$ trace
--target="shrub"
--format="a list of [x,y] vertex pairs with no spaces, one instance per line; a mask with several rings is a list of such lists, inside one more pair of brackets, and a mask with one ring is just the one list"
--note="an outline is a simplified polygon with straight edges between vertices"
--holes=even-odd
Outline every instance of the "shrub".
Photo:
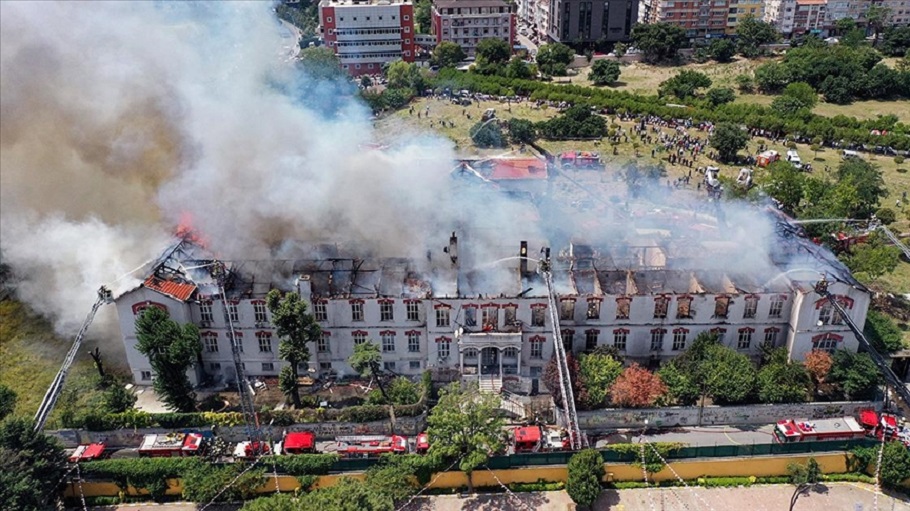
[[601,491],[601,481],[605,473],[603,456],[595,449],[585,449],[573,455],[568,462],[568,477],[566,485],[566,491],[575,503],[580,506],[587,507],[591,506],[598,497]]
[[542,479],[538,479],[538,481],[531,483],[512,483],[507,486],[513,492],[527,492],[550,491],[559,491],[564,489],[566,485],[562,481],[554,482],[548,482]]
[[894,157],[894,162],[899,165],[903,163],[904,163],[905,159],[903,156],[899,155],[898,155]]
[[264,457],[262,462],[264,466],[270,467],[277,466],[278,472],[294,476],[324,475],[329,473],[332,466],[339,458],[336,454],[302,454],[290,456],[272,456]]

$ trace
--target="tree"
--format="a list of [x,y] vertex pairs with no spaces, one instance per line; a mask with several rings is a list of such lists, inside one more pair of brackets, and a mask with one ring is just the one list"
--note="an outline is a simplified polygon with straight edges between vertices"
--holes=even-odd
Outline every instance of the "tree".
[[883,54],[893,57],[901,57],[907,54],[910,49],[910,27],[904,27],[890,26],[884,32],[880,49]]
[[711,396],[716,404],[735,404],[747,401],[755,387],[756,371],[748,357],[720,344],[714,344],[707,347],[705,359],[698,366],[697,374],[707,394]]
[[756,67],[754,73],[755,82],[760,91],[766,94],[775,93],[781,91],[792,79],[790,68],[779,63],[769,62]]
[[881,379],[878,369],[868,354],[864,353],[855,353],[845,350],[837,350],[834,354],[832,367],[827,378],[829,382],[835,384],[848,399],[861,399],[872,395]]
[[340,511],[394,511],[394,506],[391,500],[385,495],[375,491],[368,484],[349,477],[345,477],[333,486],[310,492],[300,498],[298,509],[303,510]]
[[868,26],[872,28],[874,33],[873,48],[877,47],[878,45],[880,33],[882,30],[888,23],[891,17],[891,10],[888,6],[873,4],[865,11],[865,16]]
[[603,457],[597,449],[589,448],[580,451],[572,456],[567,464],[568,476],[566,484],[566,490],[571,499],[580,507],[591,507],[599,496],[601,492],[601,481],[605,474]]
[[768,173],[761,179],[761,186],[766,193],[781,203],[783,210],[791,214],[797,211],[804,196],[804,190],[807,179],[805,174],[787,162],[779,161],[768,166]]
[[817,386],[825,381],[833,365],[833,359],[828,352],[819,350],[813,350],[804,357],[804,364],[811,377]]
[[10,388],[4,384],[0,384],[0,420],[4,419],[14,411],[17,399],[16,393]]
[[589,74],[589,78],[594,84],[599,86],[612,84],[619,79],[621,72],[620,66],[618,62],[609,60],[602,59],[595,62],[594,63]]
[[772,109],[787,115],[792,115],[804,111],[810,111],[818,102],[816,91],[808,84],[803,82],[795,82],[787,85],[784,89],[781,95],[772,102]]
[[749,14],[736,25],[737,43],[737,50],[744,56],[750,58],[757,57],[760,53],[760,46],[776,42],[781,37],[771,24],[764,22]]
[[376,379],[379,388],[385,402],[391,402],[383,381],[382,374],[382,355],[380,347],[377,343],[369,341],[354,345],[353,352],[348,361],[354,371],[363,377],[371,377]]
[[265,483],[264,468],[247,471],[243,465],[239,464],[217,465],[201,462],[196,462],[182,474],[183,498],[188,501],[195,502],[233,502],[251,499],[258,495],[256,490]]
[[721,122],[716,125],[715,130],[710,140],[711,146],[717,150],[720,161],[729,162],[735,160],[738,151],[746,147],[749,137],[748,133],[737,125],[726,122]]
[[903,348],[902,331],[890,317],[882,313],[875,310],[869,310],[866,318],[866,322],[863,330],[866,337],[875,349],[883,354],[895,352]]
[[848,78],[841,76],[828,76],[820,85],[819,90],[823,95],[826,102],[836,104],[849,104],[852,100],[853,95],[851,83]]
[[533,122],[525,119],[513,118],[508,121],[508,128],[510,140],[514,143],[520,144],[523,143],[533,143],[537,138],[536,129]]
[[878,207],[880,199],[886,197],[888,192],[883,179],[881,170],[874,164],[858,158],[849,158],[839,164],[837,174],[840,183],[849,183],[856,189],[860,203],[858,208],[848,211],[850,218],[868,218],[875,212]]
[[181,325],[169,318],[167,312],[157,307],[147,307],[136,321],[137,350],[148,358],[155,375],[153,383],[155,391],[169,409],[180,412],[191,412],[195,410],[195,396],[187,372],[201,354],[202,348],[197,327],[192,324]]
[[666,169],[660,165],[650,165],[640,164],[638,160],[633,159],[622,166],[620,175],[627,186],[631,197],[638,197],[647,187],[657,184],[660,178],[666,175]]
[[559,76],[564,76],[568,65],[574,60],[574,51],[569,47],[561,43],[553,43],[551,44],[545,44],[539,47],[536,59],[539,69],[544,75]]
[[626,368],[613,384],[610,389],[611,400],[614,405],[622,407],[640,408],[653,406],[657,401],[667,393],[668,389],[659,376],[633,363],[630,367]]
[[433,439],[429,453],[446,458],[459,460],[459,467],[468,477],[469,490],[473,492],[472,474],[475,469],[485,463],[491,454],[499,451],[502,447],[502,429],[504,422],[497,412],[498,399],[495,395],[479,392],[476,386],[463,387],[460,383],[456,382],[440,390],[438,403],[431,411],[428,419],[428,436]]
[[735,94],[732,88],[719,87],[710,89],[706,94],[706,98],[711,104],[711,105],[716,107],[724,104],[731,103],[735,100]]
[[613,49],[613,54],[618,58],[622,58],[626,53],[628,49],[628,44],[621,42],[616,42]]
[[755,88],[755,82],[751,75],[745,74],[741,74],[736,76],[735,80],[738,90],[742,93],[752,93]]
[[875,212],[875,216],[882,224],[886,226],[894,223],[897,219],[896,213],[892,209],[888,208],[881,208]]
[[530,65],[518,56],[511,58],[505,70],[505,75],[507,78],[518,79],[528,79],[533,78],[534,74],[535,74]]
[[431,30],[431,24],[432,16],[431,12],[432,8],[432,0],[420,0],[415,4],[414,11],[414,20],[416,23],[415,32],[423,34],[429,34]]
[[288,494],[274,494],[276,495],[264,496],[248,501],[243,504],[241,511],[300,511],[300,504],[298,499]]
[[881,482],[885,485],[894,488],[899,488],[902,482],[910,477],[910,451],[900,442],[895,441],[886,443],[883,447],[882,460],[880,471]]
[[842,259],[852,272],[862,277],[864,275],[873,280],[894,271],[899,264],[901,252],[899,248],[885,242],[882,235],[878,233],[874,233],[868,238],[866,243],[861,243],[851,247],[849,254],[844,255]]
[[678,49],[682,48],[687,41],[685,29],[673,24],[665,23],[656,23],[654,24],[637,24],[632,28],[631,35],[635,47],[642,51],[644,59],[649,62],[655,63],[676,59]]
[[103,379],[106,377],[102,360],[102,357],[100,353],[100,348],[96,346],[95,349],[89,352],[90,357],[93,359],[93,363],[95,367],[99,374],[99,377]]
[[[308,344],[316,342],[322,335],[322,331],[314,316],[307,312],[308,308],[307,304],[295,291],[283,294],[278,289],[273,289],[266,295],[266,301],[279,341],[278,353],[280,358],[290,364],[293,383],[290,394],[295,407],[299,408],[301,404],[296,383],[299,376],[298,368],[301,364],[305,364],[309,361],[310,355]],[[289,387],[285,382],[285,388]]]
[[347,76],[341,65],[340,59],[331,48],[323,46],[311,47],[301,49],[297,56],[298,62],[301,68],[312,78],[319,80],[328,80],[338,78],[342,78]]
[[505,146],[505,138],[498,122],[494,119],[486,121],[479,121],[470,128],[469,133],[474,144],[481,148],[494,147],[501,147]]
[[709,46],[709,51],[713,59],[720,63],[725,63],[731,61],[736,52],[736,45],[729,39],[724,38],[722,39],[714,39]]
[[[544,384],[557,406],[562,407],[562,392],[559,375],[559,368],[557,359],[554,355],[544,368],[543,375],[543,380]],[[569,372],[569,377],[572,383],[572,390],[575,397],[576,404],[587,403],[588,399],[586,390],[580,376],[580,370],[578,361],[571,352],[566,354],[567,365]]]
[[407,465],[407,455],[394,455],[390,456],[383,456],[379,464],[374,465],[367,470],[365,482],[371,492],[385,497],[394,506],[398,503],[412,496],[418,489],[417,482],[412,472]]
[[115,382],[104,392],[104,408],[107,413],[121,413],[131,409],[137,400],[137,396],[128,390],[124,385]]
[[415,63],[411,63],[398,60],[389,64],[386,74],[389,88],[398,89],[409,89],[419,93],[426,87],[426,80],[420,69]]
[[603,407],[606,403],[610,389],[614,382],[622,373],[622,363],[608,355],[592,353],[590,354],[582,354],[579,358],[579,378],[586,393],[583,397],[576,395],[576,399],[583,408],[591,409]]
[[466,55],[460,45],[451,41],[444,41],[435,48],[433,55],[433,60],[440,68],[449,67],[454,67],[465,59]]
[[660,368],[658,375],[667,387],[667,395],[670,400],[681,406],[690,406],[696,403],[701,393],[700,389],[694,375],[691,373],[682,369],[675,359]]
[[488,75],[497,74],[509,60],[511,56],[511,49],[506,41],[499,39],[489,38],[481,40],[477,45],[475,52],[475,65],[474,69],[479,73]]
[[794,463],[789,464],[787,468],[791,483],[795,485],[795,489],[790,500],[790,511],[793,510],[796,502],[801,495],[805,494],[819,483],[821,478],[821,469],[817,462],[814,458],[810,458],[805,465]]
[[370,404],[383,404],[406,405],[416,404],[420,398],[420,392],[418,386],[406,377],[401,376],[393,379],[389,382],[387,390],[389,397],[389,401],[382,397],[381,392],[375,395],[371,392],[367,399]]
[[798,363],[776,362],[765,365],[759,370],[757,379],[758,385],[758,396],[762,403],[800,403],[808,400],[808,393],[811,383],[809,373],[803,365]]
[[688,70],[684,70],[660,84],[658,90],[660,96],[674,96],[683,100],[695,95],[699,92],[699,89],[710,87],[712,83],[711,79],[705,74],[697,71]]
[[0,499],[4,509],[28,511],[49,511],[57,509],[57,502],[59,485],[66,470],[66,457],[63,450],[54,439],[34,430],[32,421],[21,418],[8,418],[0,423]]

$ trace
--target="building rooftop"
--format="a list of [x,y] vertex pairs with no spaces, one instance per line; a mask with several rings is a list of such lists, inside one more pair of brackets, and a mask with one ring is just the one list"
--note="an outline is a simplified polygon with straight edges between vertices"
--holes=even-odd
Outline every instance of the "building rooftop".
[[478,7],[497,6],[510,6],[505,0],[434,0],[433,5],[438,8]]
[[409,5],[413,2],[406,0],[320,0],[319,5],[323,7],[354,6],[376,6],[399,5]]

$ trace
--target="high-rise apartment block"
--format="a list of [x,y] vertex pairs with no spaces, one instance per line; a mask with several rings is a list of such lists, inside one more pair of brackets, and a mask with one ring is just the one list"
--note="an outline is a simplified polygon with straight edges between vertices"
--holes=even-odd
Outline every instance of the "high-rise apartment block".
[[516,15],[512,11],[512,5],[504,0],[436,0],[433,5],[432,18],[432,28],[438,44],[447,41],[459,44],[468,56],[474,56],[478,43],[483,40],[493,38],[506,41],[511,49],[515,43]]
[[341,66],[354,76],[365,74],[379,74],[383,64],[396,60],[413,61],[416,54],[416,45],[414,37],[414,20],[413,5],[409,2],[395,2],[387,0],[323,0],[320,4],[320,26],[326,45],[335,51],[341,61]]
[[546,27],[546,35],[550,40],[569,44],[591,42],[614,42],[628,40],[632,27],[638,20],[639,0],[619,0],[600,2],[585,0],[549,0],[548,15],[548,23]]

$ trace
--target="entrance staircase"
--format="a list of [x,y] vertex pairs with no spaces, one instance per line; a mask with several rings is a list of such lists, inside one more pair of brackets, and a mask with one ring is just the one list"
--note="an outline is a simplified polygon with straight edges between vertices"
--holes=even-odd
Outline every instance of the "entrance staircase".
[[479,390],[482,392],[498,394],[501,392],[503,386],[501,377],[490,375],[484,375],[479,378]]

